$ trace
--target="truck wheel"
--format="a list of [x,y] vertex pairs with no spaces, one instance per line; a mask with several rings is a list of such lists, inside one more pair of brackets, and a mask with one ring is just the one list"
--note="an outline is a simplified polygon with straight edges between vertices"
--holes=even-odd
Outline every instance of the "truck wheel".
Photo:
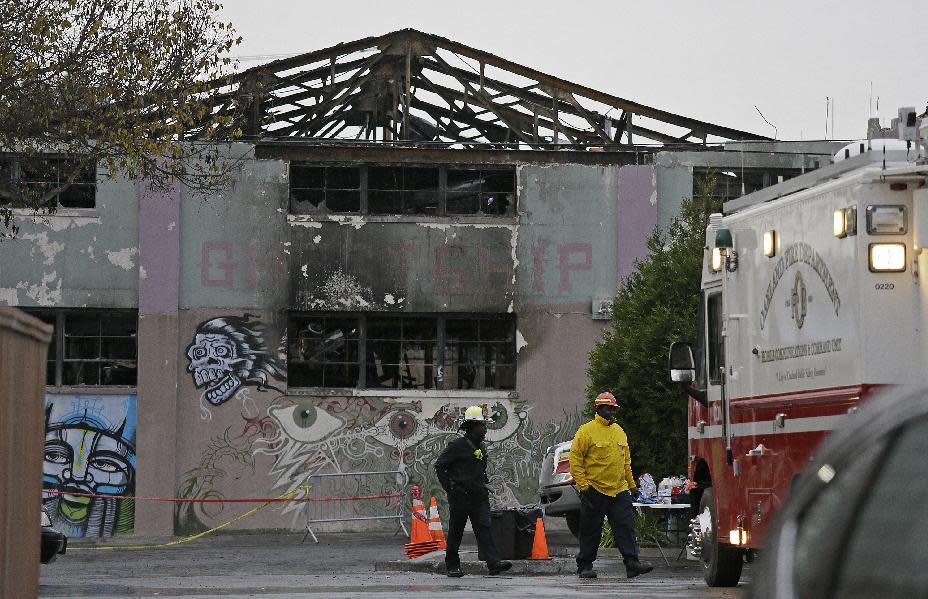
[[719,542],[716,525],[714,498],[712,488],[708,488],[704,492],[700,501],[698,518],[701,531],[701,550],[700,555],[704,568],[704,577],[707,584],[711,587],[728,587],[737,586],[742,571],[743,561],[743,551]]
[[579,539],[580,527],[580,512],[570,512],[565,515],[566,522],[568,527],[570,531],[575,537],[575,538]]

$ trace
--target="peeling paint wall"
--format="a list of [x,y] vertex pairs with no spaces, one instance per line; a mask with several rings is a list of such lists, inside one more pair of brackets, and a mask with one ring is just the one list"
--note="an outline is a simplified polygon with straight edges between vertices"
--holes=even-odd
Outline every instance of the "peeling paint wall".
[[[641,234],[658,220],[656,173],[651,167],[517,165],[518,207],[515,216],[467,221],[288,216],[287,163],[248,157],[232,189],[202,200],[179,188],[157,193],[122,182],[100,182],[97,210],[91,215],[58,217],[49,224],[24,225],[22,240],[0,246],[0,301],[27,306],[45,302],[68,307],[139,307],[139,363],[136,491],[141,495],[198,498],[271,497],[302,492],[314,473],[379,469],[403,471],[427,493],[441,496],[431,464],[455,431],[466,406],[486,402],[496,418],[489,434],[493,499],[499,506],[536,502],[538,469],[547,446],[571,438],[581,420],[587,356],[608,323],[591,319],[591,300],[612,297],[620,276],[643,250]],[[286,328],[289,310],[516,314],[517,384],[515,391],[401,391],[292,389],[287,386]],[[143,504],[135,510],[134,534],[199,531],[219,525],[242,512],[240,505],[181,503],[176,506]],[[301,528],[307,515],[303,505],[262,511],[234,525],[240,528]],[[230,147],[230,154],[248,154],[248,145]],[[371,508],[350,505],[359,514]]]
[[[453,434],[463,409],[475,403],[487,403],[498,417],[491,433],[491,485],[496,504],[509,505],[536,502],[538,469],[546,446],[571,437],[580,421],[587,354],[604,328],[590,317],[591,297],[612,295],[616,284],[619,216],[618,167],[519,167],[519,214],[490,222],[382,222],[375,218],[286,216],[286,166],[270,160],[246,166],[244,195],[197,209],[184,202],[183,254],[194,257],[183,264],[179,336],[190,345],[177,348],[178,367],[177,494],[184,497],[274,496],[301,492],[313,473],[379,469],[404,471],[429,494],[441,495],[431,466]],[[286,387],[285,376],[268,376],[268,385],[233,388],[218,370],[201,370],[192,359],[204,321],[249,318],[260,321],[264,347],[285,367],[286,310],[517,313],[518,380],[517,391],[354,391],[316,394]],[[174,510],[176,532],[194,532],[220,524],[233,513],[188,503]],[[259,513],[239,527],[301,527],[307,515],[301,507]]]
[[338,223],[324,222],[319,230],[290,224],[291,250],[289,276],[291,293],[289,305],[301,310],[345,310],[350,309],[419,312],[463,311],[476,312],[505,312],[513,298],[513,278],[515,273],[511,245],[517,230],[517,225],[437,225],[429,223],[367,223],[362,228]]
[[[289,195],[286,164],[280,161],[253,160],[249,157],[231,189],[204,199],[182,190],[181,271],[180,308],[215,307],[286,308],[286,271],[289,267],[286,221]],[[233,155],[243,155],[249,148],[244,144],[237,144],[229,151]]]
[[101,175],[98,179],[96,209],[62,209],[56,215],[33,217],[25,211],[15,220],[20,229],[19,238],[0,242],[0,305],[33,306],[87,306],[121,308],[134,308],[137,303],[137,280],[138,225],[135,186],[129,182],[109,179]]

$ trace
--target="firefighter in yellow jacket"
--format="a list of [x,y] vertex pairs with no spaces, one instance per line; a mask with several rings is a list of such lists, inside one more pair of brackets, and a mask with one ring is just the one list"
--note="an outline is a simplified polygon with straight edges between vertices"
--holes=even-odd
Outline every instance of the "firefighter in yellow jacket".
[[639,561],[635,532],[636,513],[633,504],[633,494],[637,495],[636,483],[632,473],[630,453],[626,433],[615,421],[619,405],[611,392],[602,392],[594,400],[595,416],[591,421],[581,426],[576,433],[570,449],[570,470],[580,495],[581,507],[579,542],[580,546],[576,561],[580,578],[596,578],[596,573],[592,568],[601,539],[604,517],[609,519],[616,545],[623,557],[628,579],[649,572],[654,568]]

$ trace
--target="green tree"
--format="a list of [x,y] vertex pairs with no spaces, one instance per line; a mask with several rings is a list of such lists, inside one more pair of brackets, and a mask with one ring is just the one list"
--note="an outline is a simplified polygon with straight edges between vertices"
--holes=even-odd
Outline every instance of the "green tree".
[[55,211],[58,196],[89,171],[93,177],[97,167],[105,174],[147,179],[158,185],[175,178],[197,191],[211,190],[228,180],[233,165],[222,159],[218,144],[183,142],[194,131],[198,140],[210,141],[231,119],[214,117],[210,99],[223,92],[221,84],[234,67],[229,52],[240,41],[231,25],[217,18],[221,6],[211,0],[0,0],[0,216],[5,234],[15,233],[11,207],[28,208],[39,214]]
[[667,358],[671,341],[696,339],[702,263],[708,214],[720,211],[720,200],[712,196],[716,178],[711,175],[697,180],[695,198],[683,201],[679,217],[674,218],[665,236],[656,228],[648,240],[649,256],[636,263],[636,270],[622,282],[612,305],[612,327],[590,354],[587,413],[592,414],[592,400],[600,391],[609,390],[615,394],[620,406],[619,421],[628,434],[636,477],[646,470],[660,477],[686,472],[687,403],[679,386],[669,381]]

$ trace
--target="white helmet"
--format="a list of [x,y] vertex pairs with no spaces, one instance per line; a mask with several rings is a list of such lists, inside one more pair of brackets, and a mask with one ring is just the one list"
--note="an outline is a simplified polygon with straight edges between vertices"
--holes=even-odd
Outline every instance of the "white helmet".
[[462,422],[462,426],[468,422],[488,422],[485,412],[484,407],[479,405],[475,405],[467,408],[464,413],[464,417]]

